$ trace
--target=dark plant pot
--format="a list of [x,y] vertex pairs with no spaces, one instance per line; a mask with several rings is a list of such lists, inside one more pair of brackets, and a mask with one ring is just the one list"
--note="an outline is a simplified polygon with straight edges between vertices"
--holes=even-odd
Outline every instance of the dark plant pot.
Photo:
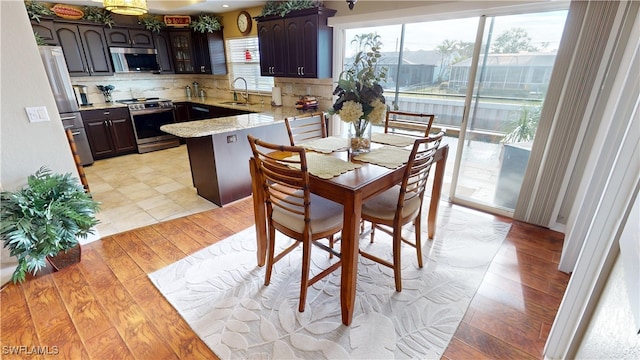
[[65,251],[63,250],[59,252],[56,256],[51,257],[47,257],[48,262],[51,264],[55,271],[61,270],[67,267],[80,262],[81,260],[81,247],[79,243],[78,245]]

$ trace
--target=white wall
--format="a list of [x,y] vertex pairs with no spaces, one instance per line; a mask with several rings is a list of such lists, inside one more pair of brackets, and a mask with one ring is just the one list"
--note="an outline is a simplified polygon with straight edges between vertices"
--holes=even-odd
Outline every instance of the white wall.
[[[1,70],[0,105],[0,187],[4,190],[15,190],[26,184],[26,177],[45,165],[55,172],[72,174],[78,178],[77,171],[37,47],[23,1],[1,1],[0,6],[1,25],[0,66]],[[29,123],[25,108],[33,106],[46,106],[51,122]],[[2,259],[1,284],[5,283],[7,278],[12,273],[15,266],[14,258],[6,259],[5,250],[2,246]]]
[[623,267],[622,259],[618,257],[611,272],[610,277],[596,306],[593,318],[589,324],[575,356],[576,359],[640,359],[640,335],[636,333],[637,328],[634,322],[633,310],[628,300],[628,293],[629,289],[624,280],[625,273],[627,269]]

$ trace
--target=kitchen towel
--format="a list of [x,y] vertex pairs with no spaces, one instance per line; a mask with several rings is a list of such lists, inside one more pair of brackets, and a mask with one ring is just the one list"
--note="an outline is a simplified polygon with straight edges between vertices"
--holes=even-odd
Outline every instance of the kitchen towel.
[[282,106],[282,97],[281,88],[279,87],[274,86],[272,89],[272,103],[271,101],[272,106]]

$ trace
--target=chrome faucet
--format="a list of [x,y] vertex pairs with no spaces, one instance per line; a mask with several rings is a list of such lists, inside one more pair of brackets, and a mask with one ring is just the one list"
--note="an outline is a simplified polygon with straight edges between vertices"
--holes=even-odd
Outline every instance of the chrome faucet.
[[246,105],[248,102],[248,87],[246,79],[242,77],[238,77],[233,80],[232,86],[234,89],[234,93],[235,91],[235,84],[237,80],[241,80],[244,82],[245,88],[244,94],[241,93],[241,96],[244,100]]

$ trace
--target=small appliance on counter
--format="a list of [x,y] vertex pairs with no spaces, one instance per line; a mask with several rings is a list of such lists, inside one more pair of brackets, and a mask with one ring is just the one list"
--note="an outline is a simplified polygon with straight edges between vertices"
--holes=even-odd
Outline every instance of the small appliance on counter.
[[85,85],[73,85],[74,92],[79,106],[89,106],[93,104],[88,102],[88,97],[87,86]]

